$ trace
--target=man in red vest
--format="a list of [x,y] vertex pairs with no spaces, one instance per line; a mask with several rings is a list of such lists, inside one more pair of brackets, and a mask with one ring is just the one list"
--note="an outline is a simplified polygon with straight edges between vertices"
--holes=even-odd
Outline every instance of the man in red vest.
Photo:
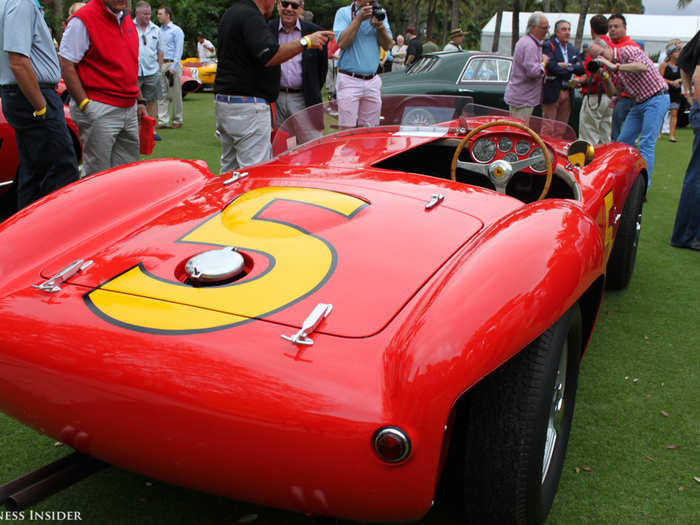
[[76,122],[84,149],[83,160],[86,175],[139,160],[139,138],[138,121],[145,112],[145,102],[141,98],[137,82],[139,43],[136,29],[128,12],[126,0],[92,0],[69,19],[59,50],[62,75],[72,98],[70,105],[72,119]]

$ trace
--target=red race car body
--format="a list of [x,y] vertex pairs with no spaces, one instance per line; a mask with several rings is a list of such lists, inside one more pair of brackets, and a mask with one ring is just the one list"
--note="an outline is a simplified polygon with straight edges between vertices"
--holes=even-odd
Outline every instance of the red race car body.
[[[197,489],[306,513],[369,520],[416,520],[429,511],[441,473],[457,464],[466,466],[465,499],[475,499],[481,484],[501,501],[492,507],[524,507],[533,519],[544,519],[556,487],[573,410],[577,365],[592,330],[607,274],[618,288],[626,285],[634,264],[645,166],[637,151],[620,144],[574,146],[571,128],[534,118],[527,131],[506,115],[449,97],[398,97],[385,100],[383,126],[326,133],[335,126],[334,108],[319,105],[285,123],[275,137],[276,158],[233,174],[214,175],[200,162],[170,159],[131,164],[79,181],[30,206],[0,225],[0,244],[15,247],[0,254],[0,408],[10,416],[82,452],[127,469]],[[531,457],[525,483],[535,495],[521,496],[497,479],[518,472],[482,465],[507,450],[498,428],[519,429],[521,424],[540,440],[522,439]],[[534,390],[518,360],[544,349],[555,353],[537,415],[511,406]],[[548,197],[539,200],[548,164],[530,130],[540,129],[542,142],[553,155]],[[494,396],[490,385],[511,389],[513,396]],[[466,451],[454,446],[470,436]]]

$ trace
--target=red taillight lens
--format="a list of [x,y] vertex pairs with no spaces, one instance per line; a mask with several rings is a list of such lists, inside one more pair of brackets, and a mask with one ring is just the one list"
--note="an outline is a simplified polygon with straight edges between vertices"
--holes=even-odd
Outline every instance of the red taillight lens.
[[373,447],[376,453],[381,460],[389,463],[396,463],[405,460],[409,455],[411,451],[411,444],[407,435],[400,429],[396,427],[382,427],[374,433],[373,442]]

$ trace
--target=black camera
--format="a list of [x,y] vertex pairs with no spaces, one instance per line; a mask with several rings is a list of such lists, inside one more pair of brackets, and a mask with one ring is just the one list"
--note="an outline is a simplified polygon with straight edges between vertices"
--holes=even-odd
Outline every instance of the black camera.
[[595,60],[590,60],[585,66],[586,71],[590,74],[593,75],[597,73],[600,70],[601,64]]
[[378,21],[382,21],[384,20],[386,15],[386,11],[381,7],[379,3],[375,1],[371,4],[372,6],[372,16],[378,20]]

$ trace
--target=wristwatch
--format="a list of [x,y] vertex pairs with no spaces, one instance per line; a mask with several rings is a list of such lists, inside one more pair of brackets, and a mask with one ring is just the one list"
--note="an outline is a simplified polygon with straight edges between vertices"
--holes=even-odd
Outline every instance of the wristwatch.
[[299,41],[300,45],[305,49],[310,47],[311,42],[310,41],[307,37],[302,37]]

